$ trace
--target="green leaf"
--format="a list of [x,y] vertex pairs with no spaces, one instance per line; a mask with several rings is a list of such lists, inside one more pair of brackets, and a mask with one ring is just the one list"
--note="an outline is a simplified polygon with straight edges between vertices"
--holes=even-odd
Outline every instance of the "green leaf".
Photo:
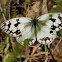
[[61,30],[57,32],[57,35],[60,37],[62,37],[62,28]]
[[3,12],[4,10],[4,14],[6,14],[6,8],[4,8]]
[[0,11],[0,19],[2,15],[2,14]]

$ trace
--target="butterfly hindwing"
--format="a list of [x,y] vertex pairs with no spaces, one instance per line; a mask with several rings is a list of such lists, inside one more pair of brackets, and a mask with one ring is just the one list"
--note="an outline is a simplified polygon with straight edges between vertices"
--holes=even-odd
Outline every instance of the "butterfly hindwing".
[[[44,38],[41,39],[40,43],[45,44],[45,43],[48,44],[49,43],[49,44],[53,42],[54,39],[56,38],[57,35],[56,34],[57,31],[59,31],[60,29],[62,29],[62,20],[60,18],[62,18],[62,14],[61,13],[50,13],[39,17],[39,19],[40,21],[45,19],[42,19],[42,17],[44,18],[45,15],[46,19],[49,18],[49,20],[46,22],[46,26],[44,27],[45,29],[44,31],[46,32],[44,34],[43,36],[45,36]],[[52,17],[49,17],[50,14],[52,14]],[[46,38],[49,38],[49,40],[45,40]],[[59,16],[59,14],[61,15]],[[47,37],[46,34],[47,34]],[[47,33],[49,33],[47,34]],[[48,35],[48,34],[50,34]],[[46,27],[47,26],[47,27]],[[49,30],[48,29],[49,29]],[[48,32],[49,31],[49,32]],[[48,42],[49,41],[49,42]]]
[[[42,27],[43,28],[39,31],[41,32],[38,32],[37,36],[39,36],[37,38],[39,43],[44,44],[51,44],[53,42],[57,35],[56,32],[60,30],[61,28],[62,30],[62,21],[61,17],[62,19],[62,14],[60,13],[49,13],[44,15],[43,15],[39,17],[38,16],[38,20],[42,22],[45,21],[46,21],[46,25]],[[36,43],[32,41],[32,42],[29,43],[31,44]],[[49,16],[52,15],[52,17]],[[59,17],[59,15],[60,15],[60,16]]]

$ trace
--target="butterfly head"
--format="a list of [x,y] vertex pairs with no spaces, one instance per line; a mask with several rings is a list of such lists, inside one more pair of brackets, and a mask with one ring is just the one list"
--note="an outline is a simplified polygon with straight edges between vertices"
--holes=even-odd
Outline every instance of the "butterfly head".
[[38,25],[38,19],[35,18],[31,20],[31,22],[34,27]]

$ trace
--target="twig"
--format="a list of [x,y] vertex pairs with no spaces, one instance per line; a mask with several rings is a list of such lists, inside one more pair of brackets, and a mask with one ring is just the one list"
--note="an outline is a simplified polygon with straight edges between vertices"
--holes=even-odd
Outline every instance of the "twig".
[[17,0],[17,4],[19,4],[19,0]]
[[8,7],[9,13],[9,20],[10,18],[10,4],[11,0],[9,0],[9,9]]
[[48,13],[47,4],[47,0],[43,0],[42,10],[42,14],[44,14]]
[[[44,55],[46,53],[44,52],[40,52],[33,55],[34,56]],[[48,52],[48,54],[49,54],[49,53]]]
[[32,52],[31,57],[33,55],[40,45],[39,43],[37,46],[35,46]]
[[2,14],[4,21],[6,21],[5,14],[4,16],[3,10],[1,6],[1,3],[0,6],[0,10],[2,13]]
[[[54,57],[55,59],[56,60],[60,62],[62,62],[62,58]],[[52,57],[50,56],[47,57],[50,59],[52,59]]]
[[55,60],[54,56],[53,56],[51,51],[50,50],[47,45],[46,46],[50,53],[53,59],[54,60]]
[[56,46],[52,52],[52,54],[53,54],[60,43],[62,39],[60,39]]
[[[38,52],[40,53],[35,53],[33,56],[45,55],[45,52]],[[21,55],[21,57],[25,58],[26,56],[25,55]],[[31,57],[31,55],[28,56]],[[49,52],[48,54],[50,54]]]
[[25,0],[25,5],[24,5],[26,12],[26,17],[28,17],[29,6],[30,4],[30,0]]

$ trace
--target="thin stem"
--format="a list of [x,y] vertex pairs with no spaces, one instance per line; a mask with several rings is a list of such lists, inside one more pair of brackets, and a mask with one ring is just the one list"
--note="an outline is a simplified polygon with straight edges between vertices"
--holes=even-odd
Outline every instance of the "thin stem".
[[19,4],[19,0],[17,0],[17,4]]
[[9,20],[11,16],[10,15],[10,6],[11,0],[9,0],[9,9],[8,7],[9,15]]
[[28,17],[28,15],[29,5],[28,6],[26,13],[26,17]]
[[49,61],[48,60],[48,51],[45,43],[44,47],[45,45],[45,59],[46,57],[45,62]]
[[9,38],[8,36],[6,41],[7,43],[5,50],[4,51],[5,55],[3,59],[3,62],[6,62],[9,55],[8,51],[9,47]]
[[30,2],[30,0],[25,0],[25,7],[24,5],[26,12],[26,17],[28,17],[28,13]]
[[50,53],[53,59],[54,60],[55,60],[53,55],[52,54],[52,53],[48,47],[47,44],[46,46]]
[[4,21],[6,21],[5,14],[4,16],[3,10],[1,6],[1,3],[0,5],[0,10],[1,10]]

